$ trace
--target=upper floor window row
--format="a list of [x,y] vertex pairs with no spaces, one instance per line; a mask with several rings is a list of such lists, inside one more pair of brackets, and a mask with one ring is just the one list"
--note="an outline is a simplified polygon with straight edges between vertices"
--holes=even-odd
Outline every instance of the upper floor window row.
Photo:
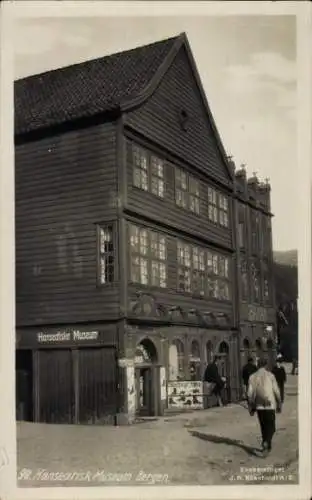
[[[211,187],[207,187],[205,193],[201,193],[201,184],[200,180],[183,169],[178,167],[173,167],[175,184],[174,188],[175,194],[175,202],[177,206],[198,215],[207,215],[210,221],[226,228],[229,226],[229,209],[228,196]],[[132,142],[133,186],[151,193],[161,198],[165,198],[165,186],[166,182],[165,169],[165,160]],[[204,198],[203,203],[201,203],[201,198]],[[207,204],[208,206],[208,215],[207,212]]]
[[178,274],[178,291],[186,292],[221,300],[230,300],[230,263],[229,258],[220,254],[180,241],[178,241],[177,246]]

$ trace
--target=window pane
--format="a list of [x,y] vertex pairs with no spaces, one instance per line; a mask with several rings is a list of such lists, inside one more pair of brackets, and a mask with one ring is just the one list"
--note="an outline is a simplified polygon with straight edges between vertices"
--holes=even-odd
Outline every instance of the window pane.
[[186,192],[181,190],[182,189],[177,188],[176,191],[176,204],[181,207],[184,208],[188,207],[187,206],[187,197]]
[[157,177],[152,177],[152,193],[160,197],[164,197],[164,181],[161,179]]
[[133,175],[133,180],[134,186],[138,187],[139,189],[141,186],[141,170],[139,168],[135,167],[134,166]]
[[219,260],[219,272],[218,274],[223,277],[225,276],[225,261],[224,257],[221,257],[220,255]]
[[225,258],[225,277],[228,278],[229,276],[229,259],[227,258]]
[[218,275],[218,256],[214,254],[213,253],[212,259],[213,269],[213,273],[216,275]]
[[140,258],[137,256],[132,256],[131,261],[131,281],[139,283],[140,281]]
[[193,268],[198,270],[199,268],[199,251],[197,247],[193,247]]
[[139,229],[135,226],[131,225],[130,228],[130,241],[131,249],[135,252],[139,252]]
[[148,189],[148,181],[147,172],[142,170],[141,173],[141,187],[142,189],[147,191]]
[[157,157],[152,155],[151,158],[151,165],[152,175],[155,176],[162,178],[164,177],[164,161],[161,159]]
[[166,241],[165,237],[159,237],[159,259],[161,260],[165,260],[166,258]]
[[141,283],[144,284],[148,284],[148,264],[146,259],[140,258],[140,271]]
[[189,176],[189,192],[197,197],[199,197],[199,181],[193,177],[191,176]]
[[195,197],[194,195],[190,195],[189,197],[190,203],[190,207],[189,207],[192,212],[199,214],[199,198]]
[[166,287],[166,265],[163,263],[159,263],[159,267],[160,283],[160,287]]
[[145,255],[147,254],[148,250],[148,235],[147,230],[140,229],[140,254]]
[[144,150],[144,149],[136,145],[133,145],[133,162],[134,166],[138,167],[142,169],[147,170],[147,154]]

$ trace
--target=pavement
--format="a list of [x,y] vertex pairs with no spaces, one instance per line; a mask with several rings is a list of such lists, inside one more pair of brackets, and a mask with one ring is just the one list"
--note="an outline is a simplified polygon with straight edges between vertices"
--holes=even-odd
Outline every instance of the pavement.
[[168,416],[130,426],[113,427],[103,426],[86,426],[22,423],[17,423],[18,486],[22,487],[132,485],[162,484],[167,485],[199,485],[260,484],[298,484],[298,429],[297,406],[297,377],[289,375],[285,393],[285,402],[282,413],[277,415],[277,431],[274,437],[272,453],[264,459],[260,451],[260,438],[257,417],[250,416],[244,403],[218,408],[212,408],[179,415]]

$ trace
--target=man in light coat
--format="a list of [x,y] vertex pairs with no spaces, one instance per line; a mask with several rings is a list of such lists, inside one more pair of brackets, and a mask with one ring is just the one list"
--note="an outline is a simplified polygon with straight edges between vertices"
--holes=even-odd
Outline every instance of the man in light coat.
[[266,359],[260,359],[258,364],[259,368],[255,373],[250,376],[247,394],[248,404],[250,414],[253,415],[256,411],[260,426],[262,438],[262,448],[265,455],[272,450],[272,439],[276,429],[276,412],[280,413],[282,405],[281,397],[278,385],[275,376],[268,370],[267,361]]

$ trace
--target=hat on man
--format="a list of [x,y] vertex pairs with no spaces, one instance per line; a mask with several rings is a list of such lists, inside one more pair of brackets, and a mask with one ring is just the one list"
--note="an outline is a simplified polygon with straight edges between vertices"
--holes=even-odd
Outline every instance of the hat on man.
[[283,357],[282,354],[278,354],[276,358],[277,361],[282,361]]

